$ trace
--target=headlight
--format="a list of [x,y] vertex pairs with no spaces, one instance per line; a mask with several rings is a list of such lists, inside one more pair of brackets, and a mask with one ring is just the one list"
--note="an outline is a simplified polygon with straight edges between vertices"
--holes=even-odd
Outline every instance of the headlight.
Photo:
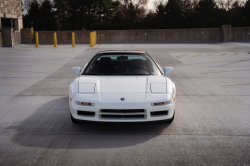
[[151,103],[151,106],[155,106],[168,105],[172,103],[172,100],[168,101],[162,102]]
[[167,88],[166,90],[167,86],[166,83],[151,83],[150,85],[151,93],[154,94],[166,94],[167,92]]
[[82,94],[94,94],[95,92],[95,84],[91,83],[82,83],[80,82],[81,78],[79,81],[79,93]]
[[75,101],[76,106],[77,105],[90,106],[94,106],[96,104],[92,103],[86,102]]

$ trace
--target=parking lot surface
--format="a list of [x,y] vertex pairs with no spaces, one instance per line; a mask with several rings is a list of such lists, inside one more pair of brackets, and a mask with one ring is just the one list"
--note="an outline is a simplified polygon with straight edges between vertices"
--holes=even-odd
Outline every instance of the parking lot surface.
[[[250,165],[250,43],[207,43],[193,44],[189,43],[181,44],[158,43],[100,44],[90,48],[87,44],[77,45],[74,49],[69,45],[60,45],[55,48],[51,45],[41,45],[38,49],[33,45],[17,45],[13,48],[0,48],[0,165],[117,165]],[[175,119],[173,123],[133,123],[129,124],[105,123],[91,123],[73,124],[70,119],[68,100],[68,85],[78,76],[71,72],[71,68],[77,66],[83,67],[92,57],[95,53],[102,50],[145,50],[163,67],[173,67],[174,71],[168,75],[176,84],[177,96]]]

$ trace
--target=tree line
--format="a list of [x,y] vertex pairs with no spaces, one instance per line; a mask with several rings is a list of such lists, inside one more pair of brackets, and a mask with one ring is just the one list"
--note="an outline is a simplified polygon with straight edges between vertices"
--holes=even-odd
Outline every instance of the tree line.
[[147,6],[148,0],[23,0],[23,20],[25,28],[30,28],[32,21],[34,26],[35,30],[41,30],[45,31],[54,30],[109,30],[144,29],[165,29],[188,28],[206,28],[221,27],[221,25],[230,24],[234,27],[242,27],[250,26],[250,0],[244,1],[234,0],[181,0],[155,1],[155,10],[147,10]]

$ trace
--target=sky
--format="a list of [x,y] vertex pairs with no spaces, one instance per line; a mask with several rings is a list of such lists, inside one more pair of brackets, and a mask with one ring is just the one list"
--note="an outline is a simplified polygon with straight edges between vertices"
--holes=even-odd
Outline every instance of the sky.
[[162,1],[164,2],[168,0],[148,0],[148,10],[154,10],[154,2],[157,1],[157,2]]
[[153,10],[154,9],[154,5],[153,4],[155,0],[148,0],[148,9],[151,10],[149,9]]

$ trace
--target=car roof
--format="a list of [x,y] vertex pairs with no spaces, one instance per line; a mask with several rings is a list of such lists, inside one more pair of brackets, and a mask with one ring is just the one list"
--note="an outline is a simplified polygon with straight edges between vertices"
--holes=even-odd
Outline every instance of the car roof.
[[107,50],[103,51],[99,51],[98,53],[147,53],[145,51],[139,50]]

